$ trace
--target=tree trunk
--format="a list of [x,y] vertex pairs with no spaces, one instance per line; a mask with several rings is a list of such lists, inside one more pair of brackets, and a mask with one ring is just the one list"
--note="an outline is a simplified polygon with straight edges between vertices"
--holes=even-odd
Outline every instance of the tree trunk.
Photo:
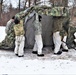
[[25,0],[24,4],[25,2],[24,9],[25,11],[27,0]]
[[63,6],[67,6],[68,4],[68,0],[49,0],[54,4],[56,2],[60,5],[61,4]]
[[20,10],[20,0],[19,1],[19,12]]
[[31,1],[29,0],[29,6],[30,8]]
[[63,7],[64,6],[68,6],[68,0],[62,0]]
[[2,15],[1,17],[2,14],[2,10],[3,0],[1,0],[0,3],[0,22],[1,20]]
[[36,5],[37,0],[34,0],[34,4]]
[[2,13],[2,8],[3,0],[1,0],[0,3],[0,13]]
[[3,0],[1,0],[0,5],[1,5],[1,9],[0,9],[2,13],[2,8]]

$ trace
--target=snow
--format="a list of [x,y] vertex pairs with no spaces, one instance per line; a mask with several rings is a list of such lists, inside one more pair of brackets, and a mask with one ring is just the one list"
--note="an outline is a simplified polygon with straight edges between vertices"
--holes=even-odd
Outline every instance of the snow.
[[47,74],[45,75],[50,74],[50,75],[55,74],[62,75],[67,74],[65,75],[70,74],[72,74],[70,75],[76,74],[76,61],[75,63],[76,60],[70,60],[70,57],[67,61],[66,57],[64,56],[65,58],[66,59],[58,58],[64,55],[67,55],[65,54],[67,53],[63,53],[62,55],[58,56],[54,55],[53,53],[51,54],[52,53],[48,54],[48,53],[43,57],[37,57],[37,55],[33,55],[31,52],[31,49],[28,53],[28,49],[27,51],[26,49],[25,56],[20,58],[14,55],[13,51],[10,51],[0,50],[0,74],[9,74],[7,75],[16,74],[40,74],[38,75],[43,74]]
[[5,31],[5,27],[3,26],[1,26],[0,29],[0,43],[3,39],[4,41],[4,39],[6,35]]
[[[30,74],[36,74],[34,75],[39,74],[37,75],[43,74],[48,75],[46,74],[54,75],[52,74],[65,75],[63,74],[67,75],[71,75],[76,74],[76,51],[73,49],[69,49],[69,52],[64,52],[60,55],[54,55],[52,50],[50,49],[52,48],[47,47],[43,49],[43,53],[46,55],[43,57],[38,57],[37,55],[33,54],[32,53],[32,49],[25,49],[24,57],[20,57],[20,58],[14,55],[14,52],[10,50],[0,50],[0,74],[5,75],[7,75],[16,74],[14,75],[19,74],[27,74],[25,75]],[[6,33],[5,35],[5,27],[1,26],[0,29],[0,36],[1,34],[0,39],[1,42],[5,37]]]

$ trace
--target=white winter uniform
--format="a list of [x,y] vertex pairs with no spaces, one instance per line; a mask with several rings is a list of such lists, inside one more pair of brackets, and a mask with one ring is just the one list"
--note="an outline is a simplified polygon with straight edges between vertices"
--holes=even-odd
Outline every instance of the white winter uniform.
[[19,57],[20,56],[24,55],[24,49],[25,37],[22,35],[18,36],[15,37],[16,42],[15,40],[15,47],[14,52],[16,55],[17,53]]
[[16,55],[17,53],[19,57],[20,56],[24,55],[24,47],[25,39],[24,34],[23,21],[20,21],[20,24],[18,24],[14,26],[15,36],[16,36],[15,39],[15,47],[14,52]]
[[61,37],[59,33],[59,31],[54,33],[53,34],[53,39],[55,47],[54,52],[54,53],[58,53],[56,52],[60,51],[61,44],[62,46],[65,50],[68,50],[68,48],[66,44],[66,42],[67,36],[64,36],[62,41],[61,42]]
[[37,54],[42,54],[43,43],[42,40],[42,26],[38,19],[38,14],[36,14],[36,21],[34,23],[35,35],[35,42],[34,46],[33,51],[37,51],[39,53]]
[[76,44],[76,33],[75,31],[74,36],[75,37],[74,41]]

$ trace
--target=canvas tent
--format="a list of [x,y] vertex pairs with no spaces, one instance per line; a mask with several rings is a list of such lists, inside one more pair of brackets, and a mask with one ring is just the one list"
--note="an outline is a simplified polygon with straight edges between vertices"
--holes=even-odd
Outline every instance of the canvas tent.
[[[25,10],[21,12],[16,14],[15,16],[21,18],[25,19],[24,20],[24,24],[25,34],[26,32],[25,36],[26,40],[25,41],[25,48],[33,48],[35,40],[35,35],[34,37],[35,33],[34,35],[33,23],[35,19],[34,20],[35,15],[33,14],[35,9],[36,11],[37,12],[42,16],[41,24],[42,22],[42,34],[43,42],[44,46],[51,46],[51,48],[53,44],[52,35],[52,30],[53,28],[52,27],[53,23],[52,25],[53,22],[52,17],[47,15],[46,16],[46,12],[45,10],[43,14],[43,10],[46,9],[50,9],[50,8],[45,6],[39,7],[38,6],[36,7],[33,6],[33,7],[28,8]],[[6,38],[6,39],[5,38],[1,44],[0,42],[0,48],[6,49],[10,49],[11,48],[12,49],[14,47],[14,36],[11,36],[13,39],[9,41],[11,41],[12,42],[7,43],[6,41],[8,39],[9,40],[10,38],[7,38],[8,36],[7,34]],[[14,35],[12,28],[12,25],[11,28],[11,32],[10,34],[9,37],[11,34]],[[9,45],[10,43],[11,45],[10,47]],[[5,44],[9,44],[7,45]]]
[[[26,38],[25,43],[25,48],[33,48],[35,40],[34,32],[33,25],[35,15],[34,14],[35,11],[42,16],[42,21],[41,19],[42,27],[42,34],[43,44],[44,46],[48,46],[53,47],[53,36],[52,38],[53,30],[53,20],[51,14],[50,16],[51,8],[52,7],[42,6],[38,7],[40,6],[32,6],[32,7],[25,9],[27,10],[21,11],[21,12],[16,14],[15,16],[21,19],[24,19],[24,27],[26,35],[25,33],[25,40]],[[13,24],[10,29],[11,33],[9,33],[3,41],[4,42],[0,43],[0,48],[5,49],[11,49],[9,48],[13,49],[14,47],[15,36],[14,38]],[[73,48],[75,45],[73,42],[73,38],[74,40],[73,34],[76,30],[76,27],[69,26],[71,27],[68,28],[70,28],[68,36],[67,43],[67,44],[70,49],[73,44]],[[9,38],[10,37],[12,38]]]
[[[52,22],[53,24],[52,17],[51,16],[41,15],[42,17],[41,24],[42,22],[42,37],[44,46],[52,46],[53,44],[52,35],[52,30],[53,32],[52,28],[53,30],[52,24],[53,26]],[[25,38],[26,38],[25,42],[26,40],[25,45],[28,49],[29,48],[34,46],[34,41],[35,39],[34,34],[35,36],[33,26],[34,19],[34,15],[32,18],[28,20],[25,24],[25,28],[26,30],[25,31],[26,33]]]

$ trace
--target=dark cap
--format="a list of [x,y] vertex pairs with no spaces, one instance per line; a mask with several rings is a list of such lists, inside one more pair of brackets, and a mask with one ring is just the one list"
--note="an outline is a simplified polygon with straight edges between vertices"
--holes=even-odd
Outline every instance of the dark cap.
[[15,24],[17,24],[21,21],[20,20],[16,18],[14,21]]

